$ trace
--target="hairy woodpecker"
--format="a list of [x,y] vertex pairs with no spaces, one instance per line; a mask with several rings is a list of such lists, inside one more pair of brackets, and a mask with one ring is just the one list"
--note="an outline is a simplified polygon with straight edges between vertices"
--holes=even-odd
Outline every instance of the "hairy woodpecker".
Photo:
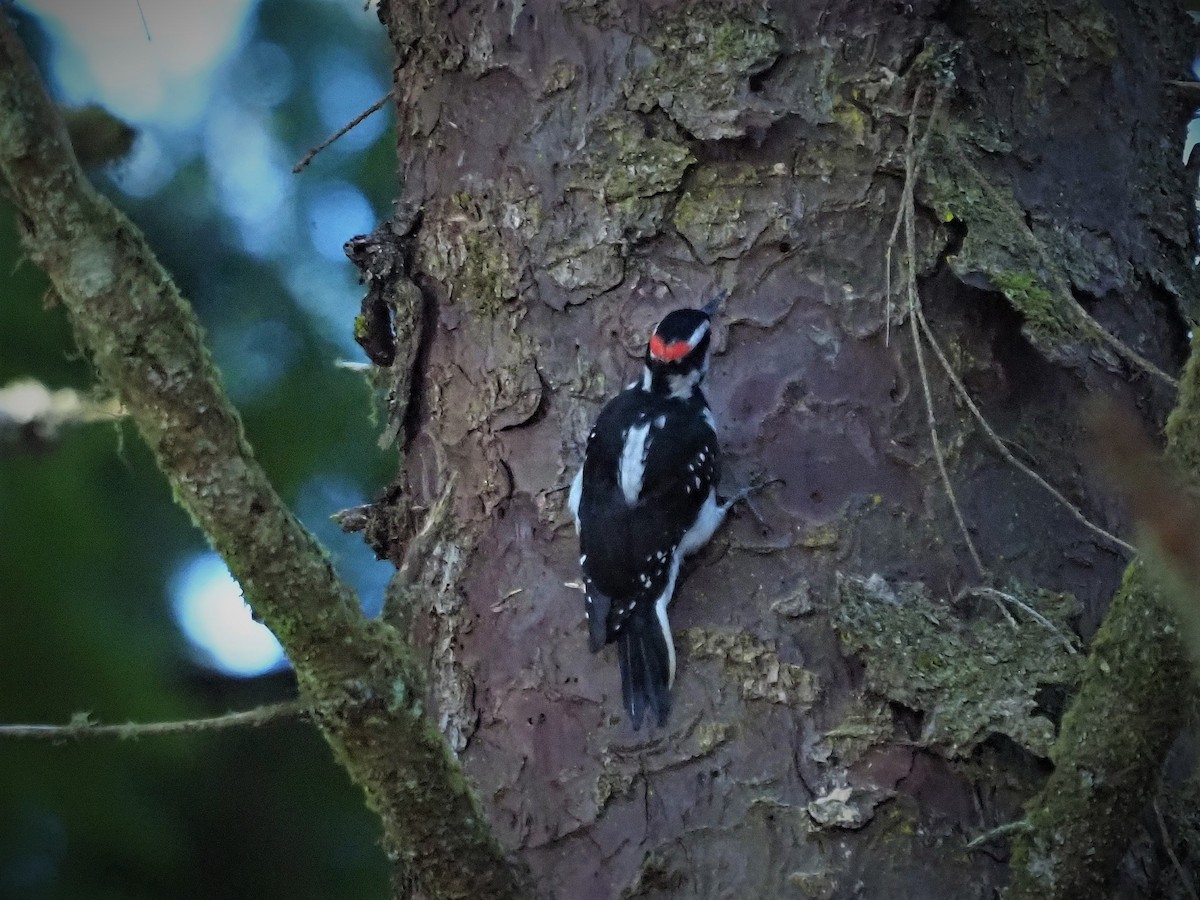
[[572,484],[568,501],[579,535],[590,650],[594,653],[607,643],[618,643],[623,703],[636,732],[648,708],[661,727],[669,716],[676,659],[667,613],[683,558],[708,542],[737,498],[723,503],[716,497],[721,463],[713,416],[699,386],[709,366],[711,316],[723,295],[703,309],[678,309],[665,316],[649,339],[642,376],[604,406],[589,436],[584,463]]

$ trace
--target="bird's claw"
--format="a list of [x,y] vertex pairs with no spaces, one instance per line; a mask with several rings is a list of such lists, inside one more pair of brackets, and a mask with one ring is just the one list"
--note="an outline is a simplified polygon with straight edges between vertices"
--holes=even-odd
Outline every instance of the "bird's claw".
[[725,510],[730,509],[739,502],[744,502],[755,519],[764,527],[769,527],[767,523],[755,505],[749,498],[774,484],[785,484],[784,480],[780,478],[775,478],[764,480],[759,477],[752,479],[751,484],[739,491],[724,503]]

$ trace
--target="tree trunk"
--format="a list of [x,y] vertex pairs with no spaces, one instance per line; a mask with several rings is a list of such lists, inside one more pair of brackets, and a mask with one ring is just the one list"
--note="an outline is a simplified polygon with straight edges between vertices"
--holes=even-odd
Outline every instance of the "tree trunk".
[[[386,506],[375,509],[372,537],[405,568],[387,609],[430,654],[432,706],[507,847],[520,851],[551,897],[991,897],[1009,878],[1003,841],[969,852],[966,839],[1017,818],[1046,777],[1058,719],[1082,667],[1077,636],[1094,633],[1130,557],[1115,535],[1127,524],[1087,465],[1077,409],[1099,391],[1140,409],[1155,429],[1170,410],[1200,292],[1190,264],[1189,188],[1178,155],[1187,112],[1166,81],[1184,77],[1195,43],[1182,12],[1150,3],[951,2],[768,4],[532,0],[494,3],[393,0],[380,8],[396,48],[404,238],[414,291],[398,306],[392,429],[405,453],[395,494],[429,508],[456,474],[452,515],[432,522],[404,560],[419,521],[388,522]],[[635,376],[648,331],[671,308],[700,305],[724,287],[731,292],[716,323],[716,356],[707,384],[725,454],[725,494],[759,477],[784,479],[754,499],[762,521],[742,511],[685,571],[671,613],[680,660],[669,725],[633,734],[622,713],[614,653],[588,654],[575,537],[564,502],[591,423],[604,401]],[[926,344],[923,363],[915,355],[906,273],[916,272],[924,315],[951,368],[1008,449],[997,448]],[[917,155],[915,241],[890,238]],[[1072,512],[1010,461],[1033,468],[1077,509]],[[970,538],[959,528],[938,468],[941,456]],[[1157,862],[1131,890],[1157,891]],[[927,393],[939,442],[931,443]]]

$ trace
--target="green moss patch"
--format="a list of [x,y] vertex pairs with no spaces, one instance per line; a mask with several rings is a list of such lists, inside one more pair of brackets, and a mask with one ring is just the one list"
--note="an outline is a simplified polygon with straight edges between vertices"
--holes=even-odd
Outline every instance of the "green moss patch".
[[672,222],[704,263],[711,264],[718,259],[736,259],[763,237],[782,237],[785,208],[783,191],[788,173],[785,167],[765,167],[741,164],[704,166],[689,177],[688,187],[676,206]]
[[958,139],[952,134],[938,133],[931,137],[922,200],[934,209],[939,220],[946,222],[961,221],[968,229],[959,252],[946,260],[955,274],[970,284],[984,280],[1002,294],[1024,318],[1023,330],[1027,337],[1052,359],[1065,356],[1069,346],[1096,340],[1093,330],[1082,318],[1071,293],[1069,277],[1025,223],[1024,212],[1009,189],[989,180],[979,170]]
[[839,575],[836,626],[846,649],[861,656],[866,667],[866,684],[873,693],[926,714],[921,743],[953,757],[964,755],[992,734],[1003,734],[1039,756],[1047,756],[1055,737],[1053,723],[1036,708],[1039,691],[1046,686],[1072,686],[1078,678],[1081,657],[1066,651],[1061,640],[1076,604],[1074,597],[1041,591],[1024,594],[1021,599],[1050,619],[1060,633],[1023,618],[1016,627],[1003,618],[965,617],[947,603],[934,601],[920,583],[902,583],[891,587],[878,574],[867,579]]
[[453,298],[463,300],[475,313],[493,317],[519,297],[521,282],[527,267],[520,249],[541,224],[541,211],[537,201],[529,196],[508,196],[502,193],[460,191],[434,204],[426,213],[427,226],[421,230],[420,269],[447,286]]
[[651,135],[637,118],[627,113],[605,117],[589,137],[587,152],[572,164],[564,203],[557,208],[544,263],[551,277],[564,289],[588,289],[595,294],[614,287],[623,278],[625,251],[630,244],[656,235],[686,171],[695,159],[681,137],[671,133]]

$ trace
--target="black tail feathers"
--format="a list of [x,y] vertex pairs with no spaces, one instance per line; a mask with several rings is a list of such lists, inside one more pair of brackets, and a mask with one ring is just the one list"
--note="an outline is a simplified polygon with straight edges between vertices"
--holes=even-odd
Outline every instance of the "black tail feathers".
[[589,587],[586,597],[586,610],[589,629],[589,650],[593,653],[597,652],[608,642],[608,623],[611,607],[611,599],[594,588]]
[[639,730],[647,708],[651,711],[658,726],[665,725],[671,709],[670,683],[671,679],[670,650],[668,644],[670,636],[665,634],[652,603],[639,603],[624,624],[617,639],[624,707],[629,714],[633,730]]

